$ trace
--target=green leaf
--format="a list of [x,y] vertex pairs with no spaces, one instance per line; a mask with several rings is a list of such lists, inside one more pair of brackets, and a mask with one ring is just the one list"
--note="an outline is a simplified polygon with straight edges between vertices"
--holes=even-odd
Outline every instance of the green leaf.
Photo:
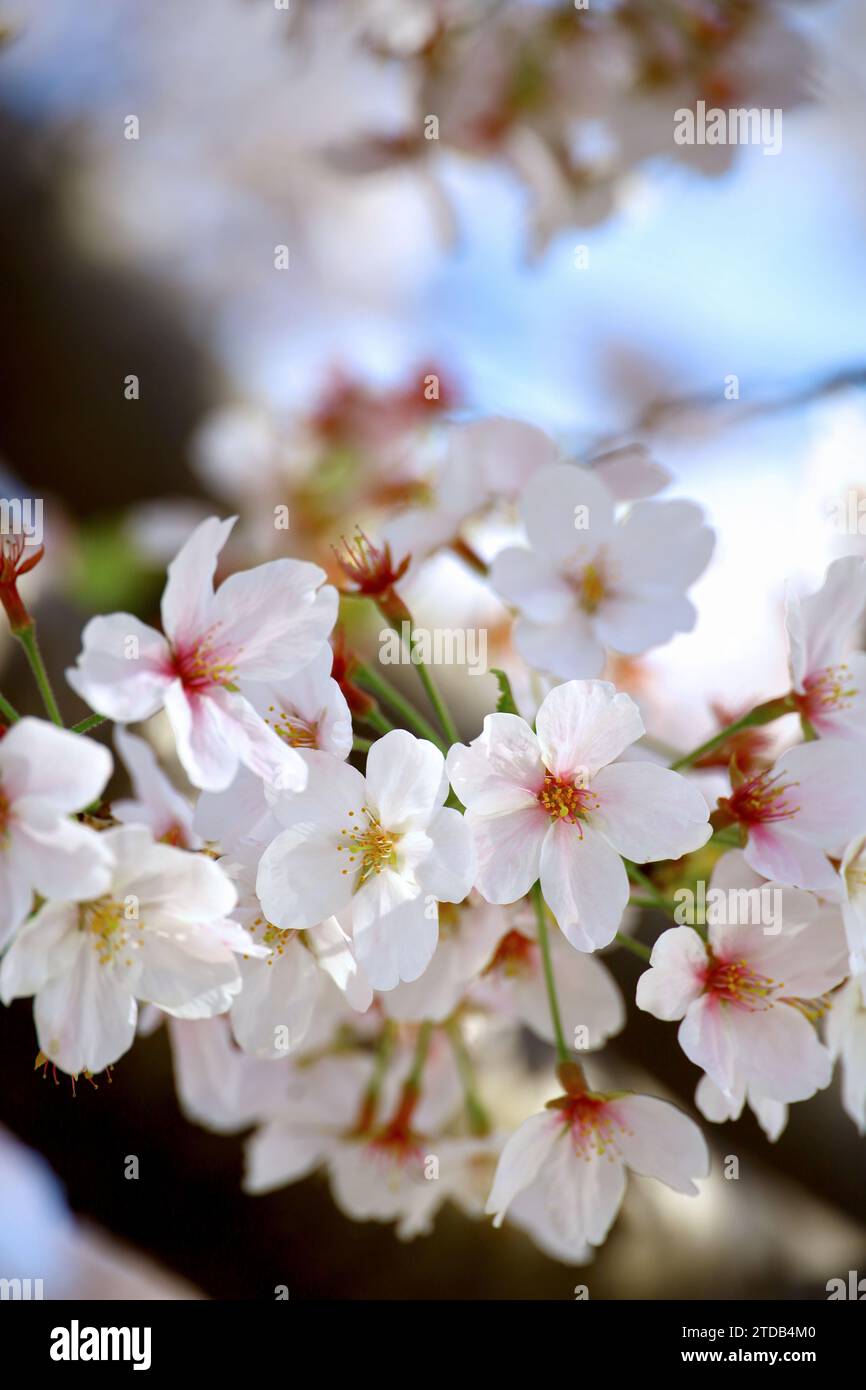
[[514,714],[518,716],[519,712],[514,699],[509,679],[503,669],[491,668],[490,674],[496,678],[499,692],[496,708],[496,712]]

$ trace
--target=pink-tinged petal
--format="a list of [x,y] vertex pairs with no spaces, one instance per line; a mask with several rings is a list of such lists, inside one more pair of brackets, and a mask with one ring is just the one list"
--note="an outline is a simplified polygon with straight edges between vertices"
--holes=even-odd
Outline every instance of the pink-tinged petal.
[[314,926],[324,919],[341,911],[351,900],[355,876],[347,862],[349,851],[337,852],[338,836],[312,819],[306,819],[281,832],[265,851],[260,861],[256,883],[256,890],[268,920],[282,929],[303,930]]
[[829,1052],[820,1042],[814,1028],[794,1006],[775,1004],[766,1010],[738,1010],[735,1022],[735,1040],[739,1070],[749,1085],[770,1099],[787,1102],[805,1100],[830,1083],[832,1064]]
[[609,944],[616,934],[629,898],[628,878],[620,857],[587,823],[582,826],[582,837],[577,826],[565,823],[551,824],[541,849],[540,876],[543,895],[566,938],[577,950],[592,951]]
[[[797,833],[811,835],[817,847],[839,856],[854,835],[862,834],[866,818],[866,782],[859,762],[852,754],[850,744],[842,740],[822,739],[795,746],[784,753],[775,766],[780,786],[791,785],[784,799],[798,807],[796,815],[790,822],[778,822],[780,826],[791,824]],[[804,882],[794,886],[809,887]]]
[[601,1152],[594,1146],[576,1151],[571,1136],[566,1132],[562,1140],[556,1144],[543,1166],[538,1179],[548,1207],[555,1213],[556,1220],[569,1247],[576,1250],[586,1243],[597,1246],[604,1242],[620,1208],[626,1187],[625,1169],[615,1148],[607,1148]]
[[516,1196],[534,1182],[542,1165],[550,1155],[554,1146],[566,1142],[563,1126],[558,1116],[548,1110],[526,1119],[505,1144],[497,1166],[493,1184],[485,1209],[488,1215],[493,1215],[495,1227],[501,1225],[509,1206]]
[[834,560],[828,567],[823,585],[816,593],[800,600],[790,592],[787,597],[786,623],[788,631],[791,671],[795,689],[802,693],[804,678],[839,662],[844,652],[846,639],[859,621],[866,606],[866,563],[860,556],[846,556]]
[[477,863],[476,887],[488,902],[499,904],[514,902],[525,895],[539,876],[542,848],[551,821],[534,801],[529,809],[493,816],[478,816],[469,811],[466,818],[473,836]]
[[243,986],[231,1009],[231,1025],[235,1039],[244,1052],[260,1058],[278,1059],[299,1047],[307,1035],[318,995],[320,976],[313,956],[297,936],[284,946],[281,954],[275,952],[269,961],[244,962],[242,966]]
[[75,906],[65,903],[46,903],[19,931],[0,961],[0,997],[6,1006],[15,998],[33,996],[56,974],[61,974],[71,968],[83,943],[78,929],[78,914]]
[[799,890],[768,884],[763,891],[762,901],[764,910],[761,916],[754,916],[755,900],[748,904],[729,897],[724,910],[736,920],[710,927],[709,935],[714,952],[721,961],[745,960],[752,971],[774,982],[776,992],[792,998],[817,998],[835,988],[848,974],[847,947],[839,908],[820,905],[812,895]]
[[447,798],[448,782],[443,755],[434,745],[403,730],[392,730],[373,743],[367,755],[366,774],[368,800],[383,826],[394,831],[403,831],[414,827],[423,828]]
[[520,511],[532,547],[550,559],[551,564],[574,566],[589,563],[601,547],[608,542],[614,532],[614,513],[613,500],[602,482],[586,469],[570,464],[554,464],[538,471],[526,487],[520,501]]
[[459,904],[468,894],[475,880],[476,863],[473,837],[465,817],[453,808],[443,808],[436,813],[426,830],[433,850],[417,865],[416,878],[425,893],[432,893],[440,901]]
[[207,632],[212,622],[213,582],[219,556],[237,519],[233,517],[225,521],[211,516],[198,525],[168,568],[168,577],[161,603],[162,626],[174,646],[184,646],[193,643]]
[[188,1118],[207,1129],[221,1133],[235,1132],[276,1111],[286,1102],[286,1078],[283,1070],[244,1055],[232,1042],[226,1016],[216,1016],[210,1020],[187,1021],[172,1018],[169,1027],[176,1088],[181,1108]]
[[109,889],[113,860],[104,836],[73,820],[59,816],[43,803],[26,800],[18,803],[21,816],[12,833],[9,849],[18,870],[41,896],[48,899],[82,901],[100,896]]
[[646,732],[638,709],[629,695],[616,692],[612,683],[596,680],[574,680],[554,688],[547,694],[538,711],[536,726],[539,745],[545,766],[558,777],[569,777],[580,771],[587,780],[616,758]]
[[637,980],[636,1001],[638,1007],[663,1020],[670,1021],[684,1017],[688,1009],[702,994],[708,965],[707,949],[697,932],[687,925],[666,930],[657,939],[652,950],[649,969]]
[[732,849],[721,855],[713,869],[710,886],[724,891],[760,889],[765,883],[764,877],[752,869],[747,862],[742,850]]
[[651,458],[649,450],[644,445],[632,444],[617,448],[595,456],[592,461],[592,471],[602,482],[614,498],[619,501],[633,501],[650,497],[659,492],[672,481],[672,475],[661,465]]
[[617,1132],[617,1146],[629,1168],[639,1174],[656,1178],[677,1192],[696,1196],[698,1190],[693,1180],[709,1176],[710,1158],[705,1139],[698,1126],[676,1106],[649,1096],[633,1095],[611,1103],[611,1112],[624,1122],[624,1132]]
[[542,1252],[551,1258],[570,1265],[586,1265],[593,1260],[593,1248],[586,1244],[580,1244],[566,1238],[561,1225],[558,1212],[549,1210],[546,1194],[539,1182],[520,1193],[510,1206],[507,1219],[508,1224],[524,1232]]
[[675,859],[704,845],[712,834],[707,803],[700,791],[681,775],[653,763],[629,761],[605,767],[592,779],[591,790],[598,807],[594,805],[591,814],[592,824],[624,856],[638,863],[670,858]]
[[666,593],[660,597],[642,593],[634,598],[614,596],[602,601],[595,616],[595,631],[598,638],[604,645],[624,654],[638,654],[667,643],[676,633],[689,632],[694,628],[697,618],[697,610],[684,594]]
[[335,588],[324,584],[325,572],[317,565],[294,559],[278,559],[230,576],[218,589],[212,608],[212,621],[218,625],[217,638],[219,645],[234,652],[238,679],[262,681],[291,677],[305,667],[326,643],[337,617],[338,597]]
[[81,944],[74,961],[65,973],[50,980],[40,988],[35,1000],[34,1017],[40,1049],[51,1062],[68,1074],[79,1075],[86,1071],[96,1074],[117,1061],[129,1048],[134,1040],[137,1006],[124,977],[126,972],[114,965],[103,965],[91,943],[85,940]]
[[611,548],[617,575],[617,589],[626,595],[634,597],[650,588],[657,593],[684,591],[699,577],[709,562],[715,543],[714,532],[703,523],[703,513],[695,503],[679,499],[668,501],[639,501],[630,509],[624,522],[616,531]]
[[497,554],[490,568],[489,582],[499,596],[531,620],[542,623],[558,623],[565,619],[574,605],[574,591],[543,554],[526,548],[508,547]]
[[751,825],[747,844],[743,852],[748,865],[766,879],[817,892],[835,892],[838,887],[838,876],[823,850],[805,834],[799,833],[788,821]]
[[170,650],[165,638],[131,614],[120,613],[91,619],[85,627],[82,636],[83,647],[75,667],[66,671],[68,684],[97,712],[119,722],[134,722],[149,718],[161,707],[172,680]]
[[438,915],[435,903],[399,875],[387,868],[369,879],[354,896],[352,906],[353,941],[358,962],[374,989],[387,990],[394,988],[400,981],[412,982],[420,977],[433,957],[438,939]]
[[324,644],[316,658],[295,675],[279,681],[264,683],[242,681],[241,690],[257,712],[289,742],[296,738],[302,740],[296,746],[310,746],[342,759],[351,751],[353,734],[351,714],[339,685],[330,676],[333,654],[329,645]]
[[446,760],[447,772],[457,796],[473,812],[492,815],[524,809],[531,805],[543,784],[545,772],[541,759],[538,741],[526,721],[515,715],[499,713],[485,716],[482,733],[468,746],[456,744],[450,749]]
[[544,467],[556,462],[559,453],[555,444],[541,429],[520,420],[496,416],[469,422],[455,427],[449,439],[448,456],[448,476],[473,481],[477,477],[484,481],[487,492],[498,495],[515,496]]
[[[569,1039],[579,1039],[585,1029],[585,1042],[578,1044],[592,1050],[602,1046],[607,1039],[620,1031],[625,1024],[625,1010],[619,988],[604,963],[595,956],[575,951],[559,937],[555,937],[552,943],[555,976],[563,1025]],[[536,1004],[533,1014],[523,1014],[524,1020],[537,1033],[551,1043],[555,1042],[550,1017],[549,1002],[541,998],[546,992],[540,971],[533,992]],[[529,993],[527,989],[521,996],[525,1002]]]
[[200,794],[196,805],[193,823],[195,831],[205,840],[215,842],[227,850],[247,840],[263,844],[273,839],[280,829],[266,797],[263,781],[247,768],[241,766],[229,787],[224,792]]
[[737,1082],[737,1050],[735,1032],[742,1011],[734,1011],[728,1004],[722,1004],[713,994],[704,994],[689,1006],[678,1031],[678,1042],[687,1057],[709,1074],[726,1098],[734,1094]]
[[112,759],[107,749],[93,740],[58,728],[40,719],[25,717],[9,728],[0,744],[0,780],[9,801],[24,797],[38,798],[52,805],[57,811],[69,814],[81,810],[101,796],[112,770]]
[[605,650],[595,631],[594,619],[575,606],[561,621],[553,623],[538,623],[521,616],[514,625],[513,636],[515,646],[526,663],[538,670],[548,672],[562,680],[595,678],[600,675],[607,659]]

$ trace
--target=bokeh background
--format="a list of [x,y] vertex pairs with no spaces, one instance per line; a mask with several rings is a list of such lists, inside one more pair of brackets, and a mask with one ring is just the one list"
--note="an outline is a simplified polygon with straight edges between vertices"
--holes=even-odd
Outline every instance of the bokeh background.
[[[431,6],[294,0],[284,11],[268,0],[32,0],[0,0],[0,237],[6,309],[0,347],[0,480],[5,494],[44,497],[47,557],[32,581],[44,651],[70,720],[85,713],[62,681],[89,612],[126,607],[152,618],[166,560],[199,515],[241,508],[253,545],[266,451],[314,457],[321,470],[399,444],[424,456],[430,424],[417,402],[425,372],[441,376],[443,419],[501,413],[538,423],[576,455],[621,440],[642,440],[677,478],[673,490],[700,501],[720,536],[715,561],[695,589],[699,626],[622,675],[639,694],[657,736],[685,749],[713,730],[714,706],[734,712],[785,687],[782,605],[786,580],[808,592],[833,556],[864,548],[864,536],[839,531],[833,513],[866,490],[866,15],[860,0],[788,5],[785,22],[798,37],[798,85],[777,157],[744,145],[721,168],[696,169],[660,143],[624,168],[600,217],[578,198],[538,234],[531,191],[506,160],[442,145],[425,165],[358,154],[355,143],[370,130],[393,152],[417,103],[409,54]],[[46,1277],[68,1296],[267,1298],[282,1284],[296,1297],[567,1298],[585,1281],[593,1298],[823,1298],[827,1279],[866,1267],[866,1153],[834,1087],[794,1109],[781,1141],[770,1146],[749,1115],[735,1126],[707,1127],[717,1156],[739,1156],[740,1180],[713,1179],[696,1204],[636,1179],[613,1235],[587,1271],[550,1262],[517,1231],[495,1232],[447,1208],[431,1236],[406,1247],[387,1228],[343,1219],[318,1178],[262,1199],[240,1193],[241,1140],[196,1129],[178,1111],[165,1036],[145,1037],[99,1086],[56,1084],[39,1070],[27,1001],[0,1013],[4,1082],[0,1106],[1,1264]],[[691,1105],[695,1076],[668,1027],[630,1007],[628,1028],[605,1052],[611,1073]],[[0,635],[2,688],[19,707],[31,699],[23,663]],[[488,683],[471,681],[456,693],[467,737],[490,700]],[[547,1050],[526,1044],[525,1107],[550,1070]],[[641,965],[621,951],[608,959],[629,999]],[[454,603],[448,575],[432,574],[424,604]],[[306,554],[337,537],[312,525],[294,539]],[[140,1181],[123,1179],[124,1155],[140,1156]],[[290,247],[289,272],[274,269],[274,246]],[[650,941],[663,923],[648,916],[637,930]],[[139,399],[124,396],[127,375],[139,377]],[[137,141],[123,135],[130,114],[141,123]]]

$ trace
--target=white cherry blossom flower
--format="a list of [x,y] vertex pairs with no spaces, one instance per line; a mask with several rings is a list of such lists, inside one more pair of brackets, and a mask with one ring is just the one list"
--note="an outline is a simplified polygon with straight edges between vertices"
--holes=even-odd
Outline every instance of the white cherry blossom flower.
[[527,548],[510,547],[497,554],[489,574],[494,589],[519,613],[513,636],[519,653],[532,666],[565,679],[599,676],[609,649],[630,655],[644,652],[695,626],[696,612],[685,592],[705,569],[714,546],[713,532],[704,525],[701,510],[689,501],[639,500],[617,521],[613,496],[601,480],[588,470],[559,463],[537,471],[522,495],[520,508],[529,543]]
[[[516,914],[512,927],[500,940],[483,973],[471,989],[471,1002],[484,1006],[503,1018],[520,1021],[539,1037],[551,1044],[555,1042],[542,959],[532,915],[524,911]],[[621,1030],[625,1022],[624,1004],[618,987],[604,963],[596,956],[572,950],[559,933],[551,939],[551,953],[561,1016],[566,1033],[577,1049],[595,1049]]]
[[[682,1020],[677,1036],[684,1053],[712,1079],[730,1110],[741,1104],[746,1093],[767,1101],[790,1102],[806,1099],[829,1083],[832,1069],[829,1055],[813,1024],[826,1007],[821,997],[840,983],[847,973],[845,944],[838,907],[821,903],[808,893],[771,884],[780,893],[780,917],[769,930],[749,920],[711,921],[706,942],[694,928],[682,925],[663,932],[653,947],[649,969],[637,981],[637,1006],[664,1020]],[[755,885],[741,854],[727,855],[722,875],[728,884],[740,883],[747,889]]]
[[739,1119],[747,1102],[770,1142],[774,1142],[779,1138],[787,1123],[788,1115],[788,1104],[762,1096],[751,1087],[741,1083],[736,1092],[726,1098],[712,1078],[705,1074],[698,1083],[695,1094],[695,1103],[705,1118],[715,1123]]
[[486,1209],[498,1227],[520,1193],[532,1192],[542,1200],[557,1229],[559,1250],[580,1262],[585,1256],[585,1247],[603,1244],[624,1197],[627,1170],[658,1179],[679,1193],[697,1195],[694,1180],[709,1175],[709,1155],[704,1138],[695,1123],[673,1105],[653,1097],[628,1093],[602,1094],[587,1091],[564,1095],[525,1121],[505,1144]]
[[86,625],[77,667],[68,673],[69,684],[98,712],[121,723],[144,720],[164,707],[174,732],[180,760],[194,786],[215,791],[229,786],[240,762],[285,787],[302,787],[307,773],[303,762],[264,722],[241,692],[244,681],[273,682],[293,676],[318,655],[336,619],[337,595],[317,565],[283,558],[228,577],[214,593],[213,581],[217,560],[235,521],[210,518],[199,525],[169,567],[161,611],[165,636],[126,613],[94,618]]
[[839,869],[842,902],[841,907],[842,918],[848,943],[850,971],[852,975],[866,977],[866,834],[856,837],[845,849]]
[[488,901],[506,904],[524,896],[539,877],[544,896],[565,936],[578,950],[591,951],[608,944],[614,938],[629,898],[628,878],[621,855],[640,863],[679,856],[702,846],[711,835],[705,799],[685,778],[652,762],[613,761],[645,731],[635,702],[605,681],[572,681],[553,689],[540,704],[535,733],[522,718],[502,712],[485,717],[483,733],[468,746],[453,745],[447,763],[452,785],[466,809],[478,856],[477,888]]
[[257,950],[245,932],[227,917],[237,901],[234,887],[219,866],[206,857],[154,841],[147,827],[130,825],[106,831],[102,837],[113,861],[110,882],[96,897],[84,896],[46,903],[18,933],[0,966],[0,995],[5,1004],[18,997],[35,996],[34,1015],[41,1050],[49,1060],[68,1073],[99,1072],[116,1061],[130,1047],[136,1031],[137,1001],[156,1004],[165,1012],[182,1018],[205,1018],[227,1010],[242,984],[234,952]]
[[786,623],[789,646],[789,660],[794,697],[800,711],[820,736],[866,740],[866,652],[846,653],[846,642],[862,620],[866,605],[866,561],[856,555],[838,558],[829,565],[823,585],[817,592],[801,600],[789,591],[786,608]]
[[239,899],[232,916],[265,953],[240,960],[243,988],[232,1004],[230,1018],[235,1039],[244,1052],[257,1057],[277,1059],[297,1050],[308,1036],[315,1012],[334,982],[342,990],[350,1006],[363,1013],[372,1001],[372,989],[354,960],[350,939],[333,916],[305,931],[283,930],[268,922],[254,888],[260,853],[252,847],[229,861],[220,861],[239,891]]
[[328,917],[344,913],[351,926],[355,957],[374,989],[386,989],[419,978],[431,960],[438,940],[438,902],[461,902],[471,887],[474,870],[471,837],[460,813],[444,806],[448,787],[443,756],[433,745],[402,730],[392,730],[372,745],[367,758],[366,778],[349,765],[320,753],[307,753],[311,777],[305,792],[274,797],[273,810],[283,829],[262,855],[256,888],[268,920],[281,930],[305,930]]
[[35,892],[46,899],[101,893],[109,885],[111,856],[103,838],[71,817],[99,798],[112,772],[110,753],[94,740],[60,729],[44,721],[26,716],[9,728],[0,742],[0,948],[5,944],[31,911]]
[[745,838],[744,857],[751,868],[765,878],[795,887],[832,895],[840,893],[839,876],[829,857],[841,858],[848,843],[866,829],[866,780],[847,740],[828,738],[797,745],[785,751],[772,768],[738,781],[729,797],[719,799],[719,808],[738,823]]

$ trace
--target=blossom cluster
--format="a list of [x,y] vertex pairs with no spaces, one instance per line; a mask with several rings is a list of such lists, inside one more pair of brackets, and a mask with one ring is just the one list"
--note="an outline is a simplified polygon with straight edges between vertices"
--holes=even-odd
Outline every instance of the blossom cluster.
[[[0,705],[0,998],[31,998],[40,1057],[72,1076],[113,1068],[143,1032],[167,1024],[180,1100],[190,1118],[221,1132],[251,1128],[244,1184],[263,1193],[321,1169],[348,1216],[394,1223],[403,1238],[427,1232],[443,1203],[517,1225],[555,1258],[581,1264],[606,1237],[622,1203],[628,1170],[695,1197],[712,1164],[704,1129],[669,1098],[606,1087],[591,1057],[624,1027],[627,1004],[606,960],[618,948],[644,957],[633,1006],[677,1026],[677,1043],[697,1070],[694,1106],[710,1124],[737,1118],[748,1103],[771,1141],[784,1130],[789,1106],[827,1087],[840,1061],[846,1113],[866,1131],[866,790],[860,760],[866,736],[866,655],[849,649],[866,609],[866,561],[854,554],[834,560],[818,593],[789,596],[786,615],[791,685],[691,751],[663,750],[647,732],[639,703],[608,676],[696,623],[690,590],[710,563],[715,537],[695,503],[658,496],[673,480],[637,445],[566,459],[543,432],[521,422],[494,418],[449,426],[446,446],[422,491],[397,496],[373,541],[362,531],[329,562],[281,555],[242,570],[233,520],[203,519],[168,566],[158,629],[125,612],[91,618],[67,682],[93,713],[63,728],[18,581],[34,565],[5,544],[0,593],[45,699],[45,718]],[[497,670],[495,707],[461,734],[432,669],[418,655],[412,603],[445,553],[505,612],[508,672]],[[514,1128],[491,1080],[503,1050],[517,1051],[524,1029],[556,1052],[550,1100]],[[344,625],[353,605],[404,636],[417,700],[349,644]],[[681,922],[675,894],[709,878],[708,910]],[[670,918],[649,949],[633,932],[638,908]],[[742,736],[780,721],[789,733],[779,750]],[[113,767],[109,741],[132,786],[129,798],[108,795]],[[768,892],[781,907],[767,923],[747,911]]]

